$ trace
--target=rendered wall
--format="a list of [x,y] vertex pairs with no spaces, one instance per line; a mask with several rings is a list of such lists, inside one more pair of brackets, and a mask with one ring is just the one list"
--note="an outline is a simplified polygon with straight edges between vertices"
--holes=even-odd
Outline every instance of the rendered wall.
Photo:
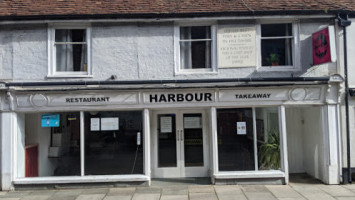
[[[301,71],[276,71],[262,72],[254,67],[244,68],[234,68],[218,69],[218,73],[175,74],[174,65],[174,26],[173,22],[156,23],[96,23],[92,24],[92,60],[93,78],[87,78],[84,80],[107,80],[113,75],[117,75],[117,80],[178,79],[215,78],[263,77],[285,77],[298,76],[308,72],[306,71],[312,68],[312,53],[311,34],[329,25],[332,21],[328,20],[318,21],[301,20],[299,28],[300,55]],[[48,70],[47,49],[47,24],[35,25],[12,25],[0,26],[0,79],[26,81],[51,80],[57,81],[62,79],[47,79]],[[311,73],[317,75],[327,75],[328,71],[319,74]],[[224,21],[223,24],[234,23]]]

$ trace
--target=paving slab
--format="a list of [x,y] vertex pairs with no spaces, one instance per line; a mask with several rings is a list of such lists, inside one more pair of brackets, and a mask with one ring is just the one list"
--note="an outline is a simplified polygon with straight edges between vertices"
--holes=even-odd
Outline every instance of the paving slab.
[[161,200],[188,200],[188,195],[162,195],[160,199]]
[[107,196],[102,200],[131,200],[132,198],[132,196],[130,195],[121,195],[119,196]]
[[112,196],[117,195],[115,196],[120,195],[121,197],[121,195],[125,196],[129,195],[133,195],[136,190],[136,188],[134,187],[129,187],[125,188],[110,188],[107,194],[107,196]]
[[211,185],[198,185],[200,186],[195,185],[193,186],[189,186],[188,189],[189,193],[215,193],[214,187]]
[[162,188],[162,195],[188,195],[188,187],[186,186],[173,186],[171,187],[166,187]]
[[217,194],[219,200],[247,200],[246,196],[243,194]]
[[300,198],[278,198],[278,200],[306,200],[306,199],[302,197]]
[[105,194],[83,194],[79,195],[76,199],[77,200],[102,200],[105,196]]
[[293,186],[292,188],[306,198],[310,200],[333,200],[336,199],[329,194],[319,188],[319,185],[301,185],[299,186]]
[[138,187],[137,189],[136,187],[135,193],[139,193],[152,194],[160,194],[162,189],[159,187]]
[[29,191],[9,191],[11,192],[6,192],[8,193],[0,197],[1,198],[21,198],[27,196],[28,196],[33,192]]
[[189,193],[189,200],[218,200],[218,199],[215,193]]
[[159,200],[161,195],[159,194],[161,193],[157,194],[153,194],[141,193],[135,193],[133,196],[132,200]]
[[280,198],[304,198],[301,195],[289,186],[287,185],[269,185],[265,186],[275,197]]
[[277,200],[277,198],[270,192],[245,192],[245,194],[248,200]]
[[232,194],[236,195],[239,194],[243,194],[242,189],[241,190],[240,186],[236,185],[227,185],[223,186],[214,186],[215,192],[218,194],[223,194],[227,195]]
[[347,185],[343,185],[341,186],[347,189],[355,191],[355,184],[348,184]]
[[269,190],[263,185],[242,185],[241,188],[243,192],[269,192]]
[[337,200],[355,200],[355,197],[336,197]]
[[69,190],[71,189],[65,189],[63,190],[59,190],[52,196],[77,196],[81,194],[83,190],[75,189]]
[[319,186],[320,189],[334,197],[355,197],[355,191],[349,190],[351,189],[347,189],[339,185],[323,185]]
[[26,196],[22,198],[20,199],[22,200],[47,200],[52,196],[50,195],[28,195],[30,196]]
[[20,200],[20,198],[1,198],[1,200]]
[[47,200],[74,200],[79,196],[68,196],[58,195],[54,195],[52,196]]
[[90,189],[84,189],[81,194],[105,194],[109,192],[109,188],[94,188]]

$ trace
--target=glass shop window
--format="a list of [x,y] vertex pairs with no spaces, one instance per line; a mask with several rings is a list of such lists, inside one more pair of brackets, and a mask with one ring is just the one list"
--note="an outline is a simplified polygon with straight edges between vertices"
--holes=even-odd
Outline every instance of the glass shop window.
[[86,33],[86,29],[55,29],[55,40],[54,44],[56,53],[55,57],[56,61],[55,66],[56,64],[56,72],[87,72],[87,50]]
[[186,26],[184,27],[180,27],[180,39],[179,43],[180,47],[180,70],[203,69],[211,69],[211,44],[212,40],[211,35],[211,26]]
[[44,113],[22,114],[18,114],[18,125],[19,123],[17,147],[18,171],[17,170],[18,177],[37,177],[60,176],[80,176],[81,171],[80,164],[80,112],[69,112],[67,113]]
[[143,146],[142,113],[141,111],[120,111],[118,112],[110,111],[104,112],[85,112],[85,175],[109,175],[132,174],[143,174]]
[[257,143],[258,159],[258,169],[261,170],[273,170],[271,169],[277,170],[281,168],[280,134],[279,127],[279,116],[277,108],[255,108],[256,118]]
[[[268,170],[281,170],[280,142],[279,119],[278,107],[271,107],[269,108],[255,108],[255,117],[253,117],[253,112],[251,108],[239,108],[217,109],[217,127],[218,149],[218,161],[219,171],[245,171]],[[254,130],[253,126],[254,122],[257,128]]]
[[262,66],[293,66],[293,49],[294,47],[293,43],[294,37],[292,29],[292,23],[286,23],[284,24],[261,24],[261,48],[262,62]]
[[242,108],[238,109],[217,109],[217,122],[218,152],[218,159],[219,171],[240,171],[253,170],[255,169],[254,152],[253,122],[252,112],[252,108]]

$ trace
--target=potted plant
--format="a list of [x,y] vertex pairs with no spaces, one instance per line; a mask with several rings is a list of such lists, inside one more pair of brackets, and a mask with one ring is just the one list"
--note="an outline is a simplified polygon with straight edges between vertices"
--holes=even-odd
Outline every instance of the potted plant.
[[279,131],[277,130],[272,130],[268,132],[267,142],[266,140],[259,148],[260,168],[263,169],[279,169],[281,160],[280,153],[280,138]]
[[280,58],[279,54],[273,53],[271,53],[267,59],[266,57],[267,62],[271,65],[269,66],[278,66],[279,64],[279,56]]

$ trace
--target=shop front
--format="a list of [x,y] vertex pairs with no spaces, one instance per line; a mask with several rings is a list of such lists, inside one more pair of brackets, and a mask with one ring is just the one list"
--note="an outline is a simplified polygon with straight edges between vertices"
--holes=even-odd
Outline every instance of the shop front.
[[[287,84],[282,86],[240,87],[227,87],[139,89],[127,90],[118,89],[98,90],[82,89],[73,91],[45,90],[14,90],[7,93],[2,102],[1,124],[9,130],[2,129],[2,141],[6,138],[12,138],[6,146],[11,148],[11,156],[2,161],[14,166],[9,171],[10,177],[2,176],[3,182],[15,187],[30,184],[48,185],[86,183],[131,184],[149,184],[152,179],[161,178],[210,177],[212,183],[269,183],[288,184],[289,173],[307,173],[327,183],[339,182],[338,131],[338,111],[337,84]],[[309,156],[314,146],[323,150]],[[316,120],[310,116],[315,113],[319,114]],[[308,124],[316,124],[316,127],[308,128]],[[296,169],[298,163],[306,163]],[[318,159],[316,164],[312,159]]]

